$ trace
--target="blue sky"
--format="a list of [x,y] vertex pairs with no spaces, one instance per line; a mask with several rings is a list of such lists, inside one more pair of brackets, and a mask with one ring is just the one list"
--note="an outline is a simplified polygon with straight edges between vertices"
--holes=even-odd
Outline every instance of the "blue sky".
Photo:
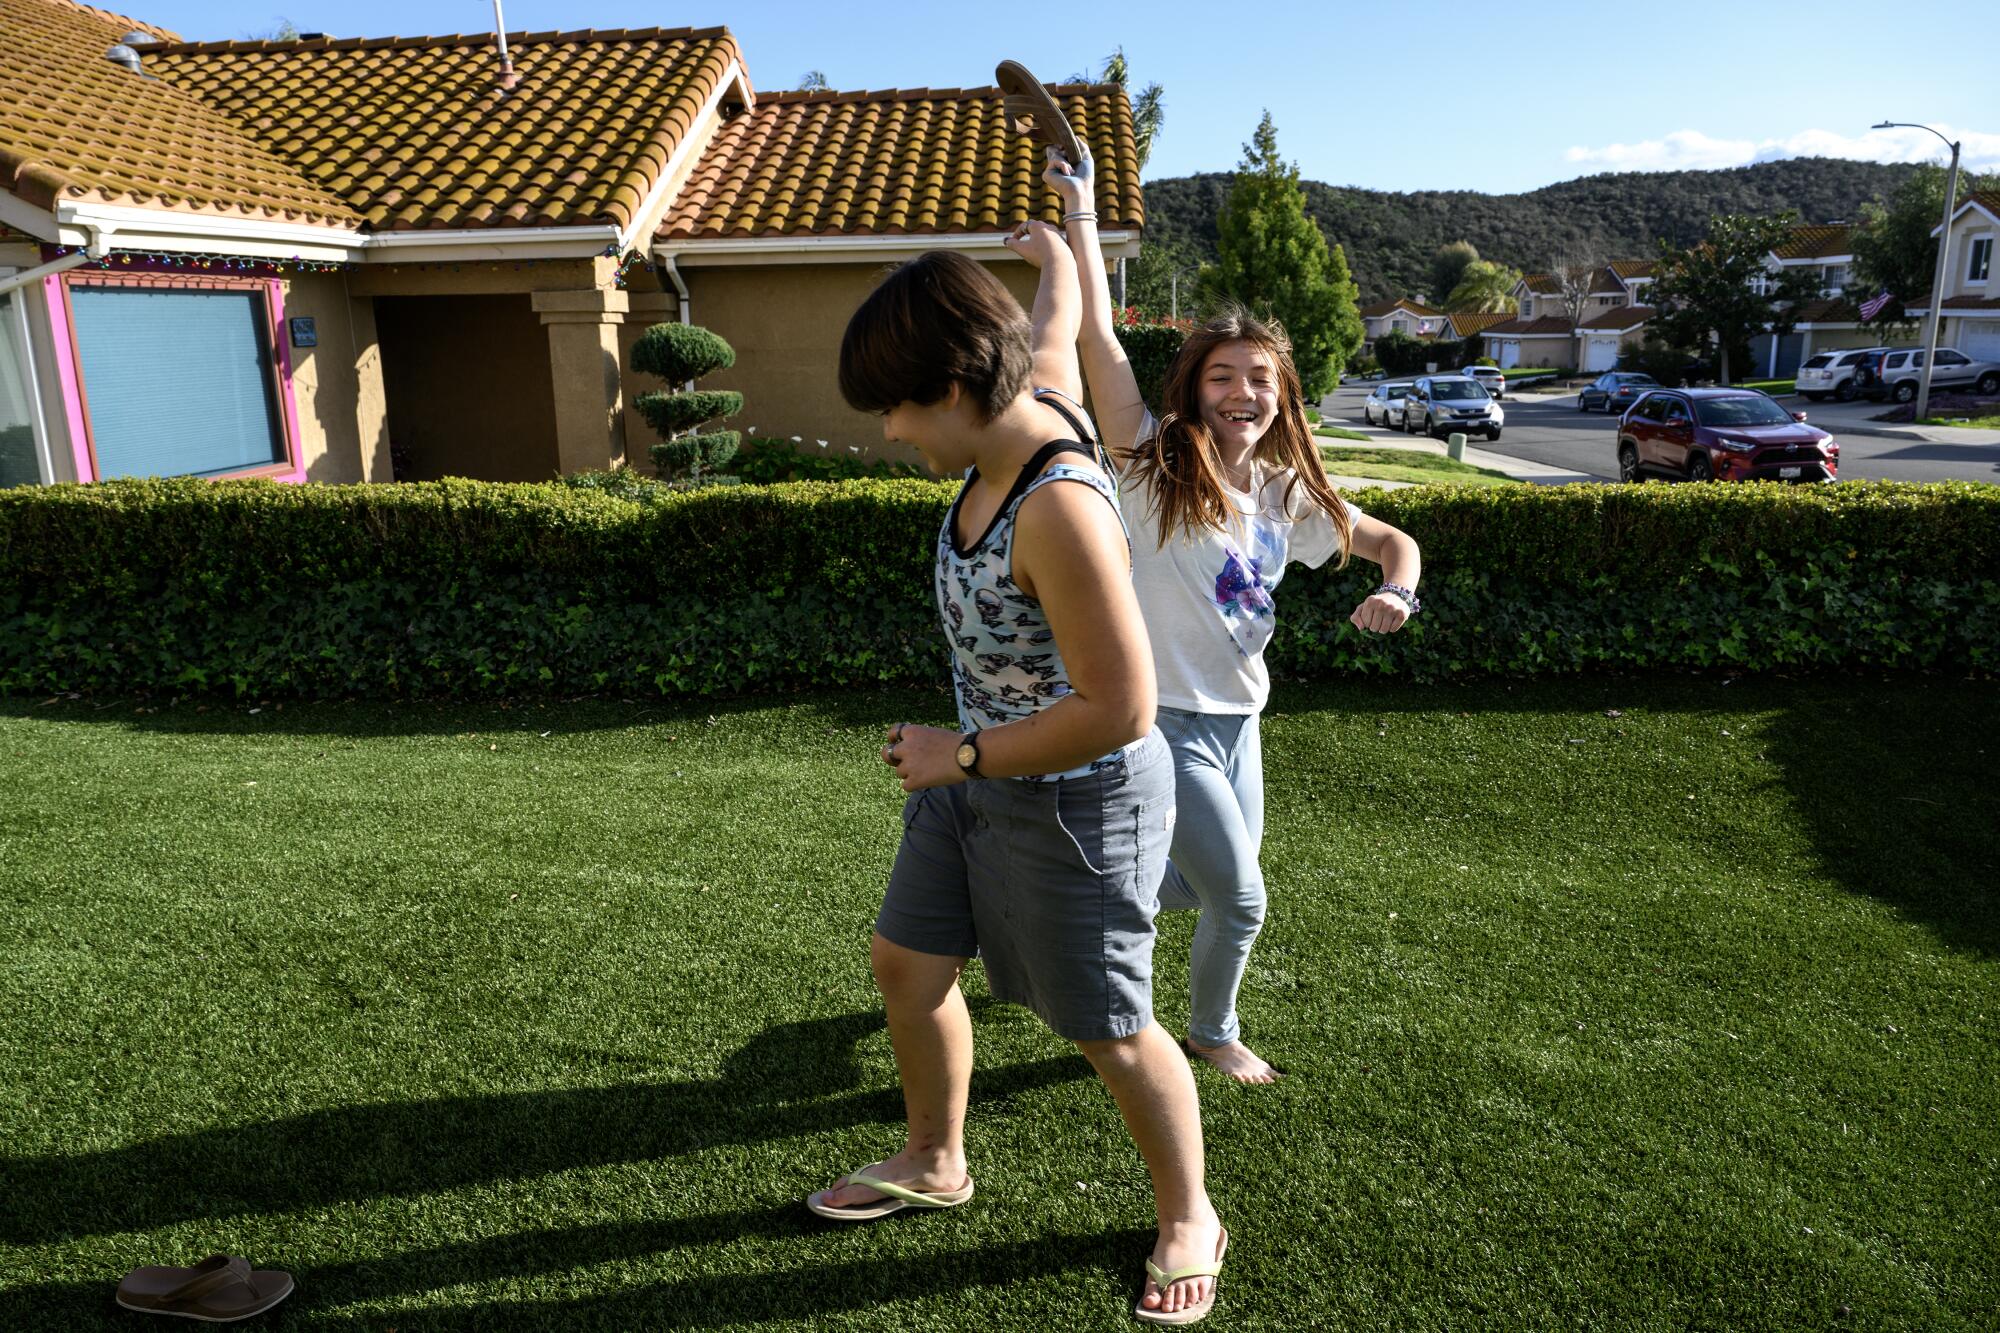
[[[1983,57],[1951,60],[1953,34],[1984,53],[2000,38],[2000,11],[1988,0],[1929,0],[1920,6],[1819,0],[1815,3],[1542,4],[1525,9],[1489,3],[1267,3],[1243,6],[1163,0],[1148,4],[842,3],[819,0],[684,0],[675,6],[619,0],[512,0],[504,6],[510,31],[726,23],[739,38],[756,88],[789,89],[816,68],[839,89],[988,85],[997,58],[1015,57],[1051,81],[1091,66],[1122,44],[1138,80],[1166,87],[1167,123],[1147,177],[1233,168],[1263,108],[1273,112],[1282,150],[1308,178],[1385,190],[1464,189],[1511,193],[1598,171],[1724,166],[1811,152],[1889,161],[1940,157],[1943,145],[1922,131],[1869,132],[1879,119],[1928,123],[1964,139],[1968,166],[2000,171],[2000,92]],[[134,14],[195,40],[237,38],[271,29],[284,16],[301,28],[346,36],[490,31],[490,0],[127,0]]]

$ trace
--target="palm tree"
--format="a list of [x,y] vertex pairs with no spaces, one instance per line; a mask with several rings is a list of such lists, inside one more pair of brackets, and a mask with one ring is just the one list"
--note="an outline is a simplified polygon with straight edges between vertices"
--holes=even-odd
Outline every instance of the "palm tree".
[[1459,282],[1445,299],[1444,309],[1451,313],[1503,313],[1515,309],[1513,290],[1522,277],[1519,271],[1494,262],[1475,260],[1466,266]]
[[1100,75],[1094,80],[1088,71],[1073,76],[1070,82],[1106,82],[1116,84],[1126,92],[1131,101],[1137,165],[1142,171],[1149,157],[1154,141],[1164,124],[1164,94],[1162,86],[1157,82],[1149,84],[1135,96],[1131,95],[1129,64],[1120,45],[1104,62]]

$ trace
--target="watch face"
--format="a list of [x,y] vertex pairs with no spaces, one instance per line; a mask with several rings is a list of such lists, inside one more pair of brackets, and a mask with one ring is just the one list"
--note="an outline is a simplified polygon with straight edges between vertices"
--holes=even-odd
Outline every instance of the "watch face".
[[970,770],[978,761],[978,752],[976,746],[969,742],[959,745],[956,754],[956,759],[959,766],[963,769]]

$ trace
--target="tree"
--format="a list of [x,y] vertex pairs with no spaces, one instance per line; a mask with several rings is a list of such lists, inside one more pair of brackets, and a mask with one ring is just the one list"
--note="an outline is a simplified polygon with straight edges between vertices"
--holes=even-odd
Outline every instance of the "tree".
[[1467,266],[1458,284],[1452,288],[1442,307],[1449,313],[1502,313],[1512,311],[1516,304],[1514,291],[1522,276],[1519,270],[1482,260],[1476,260]]
[[824,72],[816,69],[807,71],[800,82],[797,91],[808,92],[830,91],[830,84]]
[[661,475],[701,482],[707,473],[720,469],[735,456],[741,436],[730,430],[701,433],[695,427],[736,415],[744,404],[742,394],[732,391],[693,391],[692,382],[714,371],[734,366],[734,349],[722,338],[704,327],[664,322],[649,327],[633,346],[633,366],[681,388],[643,393],[634,402],[639,413],[663,439],[648,450]]
[[1555,282],[1558,302],[1573,326],[1582,322],[1595,281],[1603,262],[1594,252],[1578,247],[1568,247],[1550,261],[1548,272]]
[[1149,84],[1135,95],[1131,92],[1129,63],[1120,45],[1105,59],[1098,75],[1094,77],[1087,70],[1071,76],[1070,83],[1106,82],[1114,84],[1126,92],[1131,103],[1137,169],[1144,170],[1155,141],[1164,124],[1164,94],[1162,86],[1156,82]]
[[1201,272],[1201,262],[1181,244],[1162,244],[1142,240],[1140,253],[1127,267],[1126,307],[1153,318],[1185,317],[1194,313],[1200,305],[1196,280]]
[[[1891,326],[1906,323],[1900,306],[1927,306],[1935,272],[1938,245],[1932,233],[1942,220],[1946,182],[1946,169],[1933,163],[1922,164],[1889,194],[1886,202],[1864,204],[1852,240],[1855,263],[1855,288],[1863,299],[1885,291],[1894,297],[1872,326],[1886,333]],[[2000,174],[1983,178],[1969,173],[1960,175],[1959,198],[1980,190],[2000,190]]]
[[244,40],[276,42],[297,42],[300,38],[300,30],[291,19],[279,15],[272,27],[261,31],[246,34]]
[[1658,276],[1648,289],[1648,298],[1658,311],[1649,321],[1649,335],[1672,347],[1707,347],[1713,344],[1720,352],[1719,382],[1730,383],[1732,357],[1744,355],[1751,339],[1798,300],[1798,288],[1782,281],[1774,291],[1768,284],[1767,260],[1770,253],[1787,239],[1797,216],[1788,212],[1772,217],[1721,214],[1711,219],[1704,243],[1682,250],[1663,239],[1659,244]]
[[1477,249],[1468,241],[1459,240],[1439,247],[1432,258],[1430,269],[1430,283],[1427,294],[1432,303],[1442,302],[1456,289],[1469,266],[1480,261]]
[[1219,263],[1203,273],[1204,289],[1270,314],[1283,325],[1293,344],[1293,356],[1308,400],[1316,401],[1336,385],[1339,370],[1364,337],[1355,288],[1342,247],[1329,247],[1317,224],[1307,215],[1296,166],[1280,158],[1274,122],[1265,111],[1217,220]]

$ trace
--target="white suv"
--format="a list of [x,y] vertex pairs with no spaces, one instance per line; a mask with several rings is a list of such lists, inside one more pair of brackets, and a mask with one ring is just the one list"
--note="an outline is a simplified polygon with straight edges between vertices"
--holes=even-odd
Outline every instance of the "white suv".
[[[1877,399],[1887,396],[1898,402],[1912,402],[1919,390],[1925,354],[1920,348],[1887,352],[1882,358],[1873,383],[1866,389],[1867,397]],[[1936,350],[1936,362],[1932,371],[1931,386],[1935,388],[1974,385],[1980,394],[2000,394],[2000,364],[1974,361],[1952,348],[1941,347]]]
[[1474,365],[1463,368],[1459,373],[1480,383],[1494,399],[1499,400],[1505,397],[1506,377],[1498,368]]
[[1855,370],[1862,359],[1872,353],[1885,353],[1888,348],[1877,347],[1846,350],[1823,351],[1812,356],[1801,365],[1796,376],[1796,390],[1809,400],[1821,401],[1830,395],[1840,402],[1850,402],[1856,395],[1854,380]]

